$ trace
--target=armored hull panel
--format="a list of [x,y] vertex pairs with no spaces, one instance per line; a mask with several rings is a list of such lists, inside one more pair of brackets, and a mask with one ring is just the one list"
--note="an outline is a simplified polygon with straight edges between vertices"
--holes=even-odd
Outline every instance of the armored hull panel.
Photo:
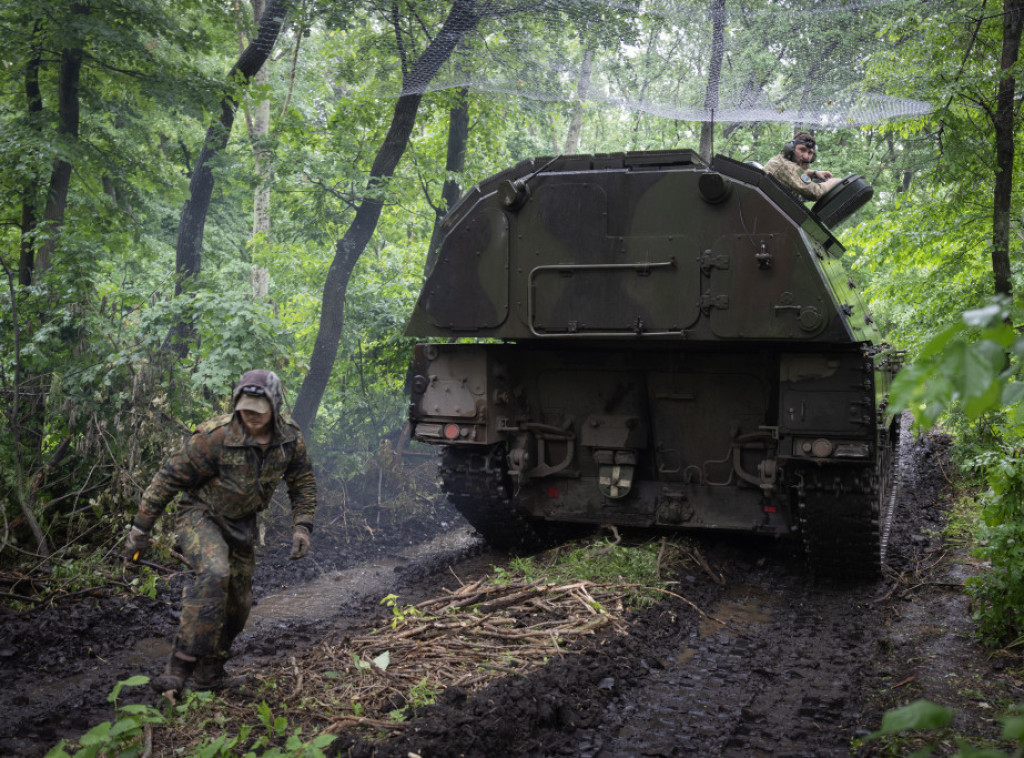
[[[583,523],[733,530],[802,538],[814,569],[829,573],[870,577],[878,573],[885,523],[893,426],[883,399],[893,371],[856,289],[840,268],[841,245],[825,225],[756,168],[718,157],[708,167],[688,151],[566,157],[525,162],[476,186],[446,218],[446,237],[428,273],[408,333],[442,339],[416,347],[410,413],[414,438],[443,447],[442,483],[450,498],[489,540],[509,547],[531,541],[563,524]],[[493,339],[454,342],[458,336]]]

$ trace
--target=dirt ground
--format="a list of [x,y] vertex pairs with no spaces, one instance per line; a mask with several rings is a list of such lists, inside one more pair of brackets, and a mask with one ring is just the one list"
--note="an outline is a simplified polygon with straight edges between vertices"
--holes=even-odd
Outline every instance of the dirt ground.
[[[1024,675],[1020,658],[986,650],[975,642],[962,581],[978,569],[966,553],[940,535],[949,507],[948,438],[933,435],[918,442],[905,439],[901,463],[903,485],[888,550],[886,579],[872,586],[844,586],[812,581],[794,545],[722,535],[695,538],[708,567],[684,566],[674,578],[673,593],[651,609],[630,613],[625,633],[608,630],[583,638],[566,654],[529,673],[501,678],[475,693],[452,687],[387,739],[370,743],[364,733],[343,732],[331,754],[385,758],[479,756],[817,756],[872,755],[878,748],[854,748],[855,741],[877,727],[885,710],[924,697],[956,708],[958,729],[990,739],[998,735],[993,713],[1009,702],[1024,702]],[[413,604],[507,564],[508,556],[488,550],[443,502],[427,506],[401,527],[374,530],[374,539],[348,542],[337,525],[317,527],[311,560],[288,562],[286,534],[272,529],[255,579],[256,610],[237,644],[232,669],[263,672],[286,668],[313,655],[317,647],[367,632],[388,618],[379,601],[390,592]],[[41,756],[61,738],[72,738],[112,714],[106,697],[117,682],[137,673],[157,674],[175,630],[182,573],[154,600],[107,591],[22,615],[0,610],[0,709],[0,756]]]

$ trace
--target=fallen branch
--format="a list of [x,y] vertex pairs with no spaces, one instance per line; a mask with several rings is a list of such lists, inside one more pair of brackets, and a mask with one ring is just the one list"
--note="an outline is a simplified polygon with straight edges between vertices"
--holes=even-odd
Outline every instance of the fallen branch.
[[[560,584],[522,581],[490,586],[480,579],[416,604],[416,612],[399,615],[372,633],[341,639],[327,639],[296,656],[254,674],[275,684],[277,693],[284,693],[274,712],[310,734],[361,729],[388,732],[404,729],[407,723],[387,716],[432,703],[437,695],[452,686],[472,694],[501,677],[526,675],[555,658],[583,652],[569,645],[595,633],[626,634],[627,602],[639,585],[599,584],[587,581]],[[703,618],[711,618],[690,601],[672,591],[657,590],[685,602]],[[242,693],[227,696],[227,707],[233,707],[232,698],[247,697]]]

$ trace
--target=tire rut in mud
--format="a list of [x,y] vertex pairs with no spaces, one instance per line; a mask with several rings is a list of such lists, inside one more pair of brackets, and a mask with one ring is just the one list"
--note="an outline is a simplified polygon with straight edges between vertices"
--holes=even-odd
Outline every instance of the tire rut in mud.
[[392,739],[370,751],[355,742],[344,742],[341,754],[387,758],[458,756],[527,756],[531,758],[716,755],[743,756],[820,756],[849,754],[851,738],[863,733],[863,700],[872,674],[873,630],[880,621],[876,587],[845,587],[813,583],[796,548],[780,545],[765,552],[763,541],[727,539],[698,541],[712,566],[724,569],[725,585],[718,584],[708,575],[681,575],[674,591],[694,604],[670,597],[654,608],[637,613],[625,637],[609,635],[592,641],[577,653],[521,678],[504,680],[469,697],[444,697],[413,723],[413,734]]
[[712,619],[703,620],[682,642],[677,652],[663,660],[664,668],[652,669],[645,688],[608,708],[608,725],[595,734],[595,751],[578,755],[610,756],[651,755],[821,756],[845,754],[863,716],[859,703],[862,681],[861,664],[872,656],[870,628],[878,621],[867,591],[816,587],[797,574],[779,577],[772,567],[737,579],[707,611]]

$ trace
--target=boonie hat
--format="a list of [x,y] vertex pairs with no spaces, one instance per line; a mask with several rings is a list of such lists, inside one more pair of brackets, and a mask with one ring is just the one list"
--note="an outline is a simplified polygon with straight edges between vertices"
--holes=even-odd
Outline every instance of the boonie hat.
[[236,411],[249,410],[259,413],[266,413],[272,410],[271,403],[265,395],[261,395],[251,394],[243,392],[236,403],[235,408]]

